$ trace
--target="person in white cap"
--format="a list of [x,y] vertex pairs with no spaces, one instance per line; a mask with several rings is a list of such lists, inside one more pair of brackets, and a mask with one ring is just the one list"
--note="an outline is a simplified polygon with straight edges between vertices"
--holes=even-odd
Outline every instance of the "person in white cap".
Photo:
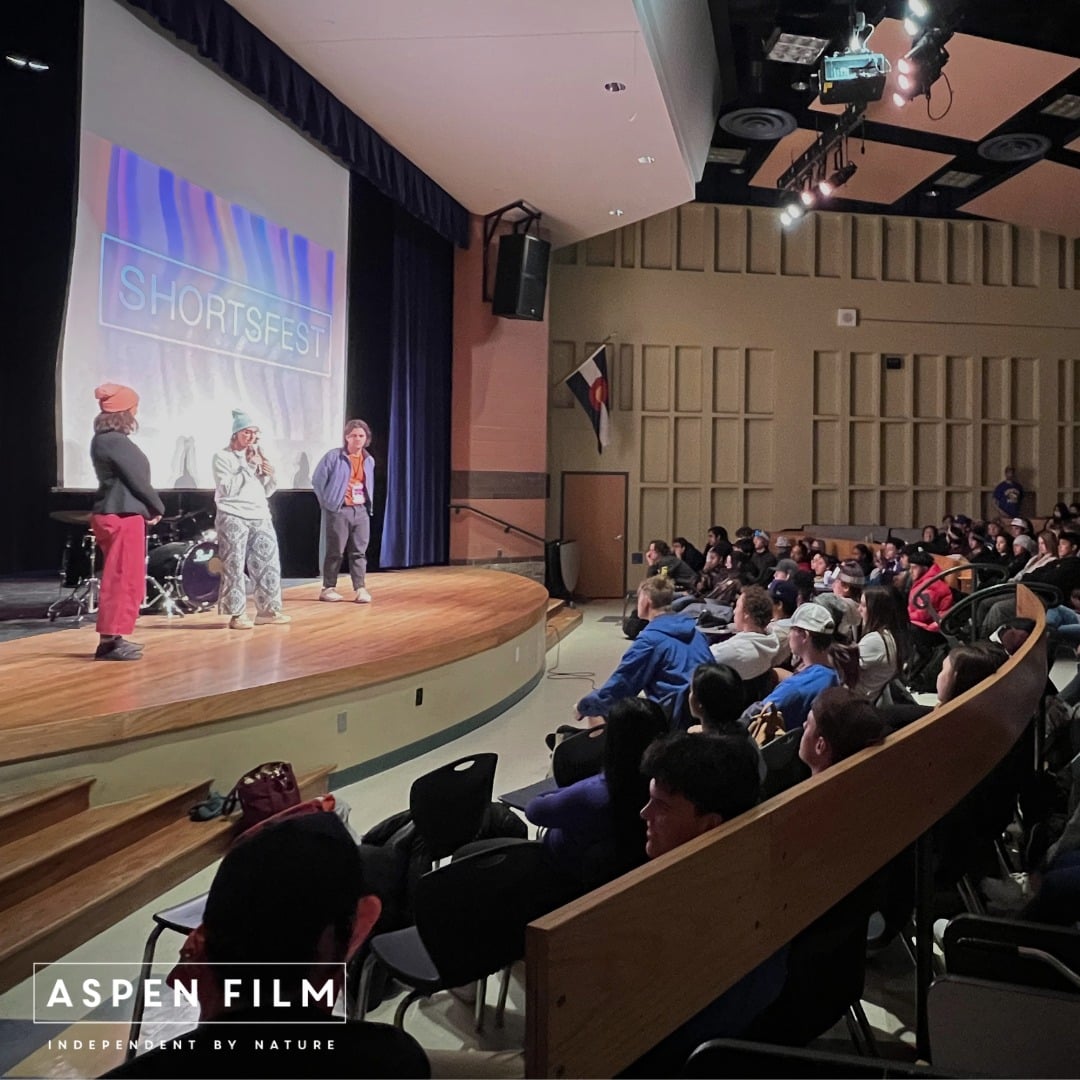
[[[230,616],[229,629],[250,629],[256,624],[288,624],[292,619],[282,611],[281,579],[278,543],[270,513],[268,498],[276,489],[275,469],[259,448],[259,428],[247,413],[235,408],[232,413],[232,434],[228,447],[218,451],[211,457],[215,483],[216,521],[221,567],[220,612]],[[256,612],[254,622],[246,614],[245,568],[253,583]]]

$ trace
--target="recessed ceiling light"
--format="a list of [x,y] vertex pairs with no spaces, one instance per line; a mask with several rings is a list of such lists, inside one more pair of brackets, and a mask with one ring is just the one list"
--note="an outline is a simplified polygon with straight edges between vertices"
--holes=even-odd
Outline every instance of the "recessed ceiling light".
[[949,170],[936,179],[936,183],[941,186],[964,189],[983,179],[983,175],[957,170]]
[[730,169],[730,173],[734,175],[742,175],[746,173],[746,169],[740,166],[735,166]]
[[619,208],[613,208],[608,211],[610,216],[619,217],[624,216],[624,211]]
[[609,92],[614,93],[622,92],[626,90],[626,86],[624,83],[616,81],[611,81],[604,84],[604,89]]
[[648,155],[642,155],[637,158],[638,163],[642,165],[649,165],[655,162],[655,157]]
[[6,54],[5,57],[6,61],[13,66],[19,68],[26,68],[29,62],[26,57],[14,54]]
[[766,45],[766,58],[773,61],[812,66],[816,63],[829,44],[830,39],[804,35],[792,34],[776,31]]
[[1072,94],[1064,94],[1052,103],[1041,110],[1042,114],[1070,120],[1080,119],[1080,96]]
[[746,157],[747,151],[743,148],[711,146],[707,154],[707,162],[715,164],[741,165]]

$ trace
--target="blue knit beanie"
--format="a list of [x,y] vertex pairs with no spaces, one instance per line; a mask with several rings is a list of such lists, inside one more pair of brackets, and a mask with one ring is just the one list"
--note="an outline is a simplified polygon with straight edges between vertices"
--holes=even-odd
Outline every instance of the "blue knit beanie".
[[258,430],[258,426],[247,413],[239,409],[232,409],[232,434],[234,435],[243,430],[250,428]]

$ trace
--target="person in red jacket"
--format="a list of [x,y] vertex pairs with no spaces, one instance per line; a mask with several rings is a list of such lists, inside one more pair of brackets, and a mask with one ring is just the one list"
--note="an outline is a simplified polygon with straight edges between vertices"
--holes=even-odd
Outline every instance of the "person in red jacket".
[[944,645],[945,640],[940,631],[939,620],[954,603],[953,592],[946,581],[935,579],[937,573],[932,555],[925,550],[917,549],[909,555],[911,586],[908,596],[908,615],[911,623],[913,643],[915,655],[912,661],[909,677],[927,679],[936,676],[936,671],[929,671],[930,663],[938,647]]

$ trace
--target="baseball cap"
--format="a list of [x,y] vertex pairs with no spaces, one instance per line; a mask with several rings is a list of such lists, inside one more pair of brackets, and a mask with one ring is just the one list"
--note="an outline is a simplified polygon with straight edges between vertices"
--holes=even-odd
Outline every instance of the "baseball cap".
[[792,628],[801,628],[812,633],[831,634],[835,631],[835,622],[831,613],[823,606],[813,602],[801,604],[795,611],[792,617],[791,624]]

